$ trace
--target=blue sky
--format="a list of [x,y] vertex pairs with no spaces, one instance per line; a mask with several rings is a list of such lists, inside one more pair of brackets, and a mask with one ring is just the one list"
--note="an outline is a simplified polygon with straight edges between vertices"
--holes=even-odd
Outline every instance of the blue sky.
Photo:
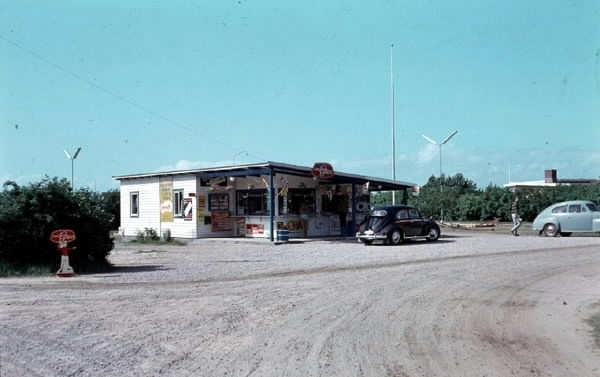
[[[63,152],[83,148],[74,163],[75,186],[99,190],[119,188],[112,176],[148,172],[273,161],[309,166],[318,161],[330,162],[337,171],[392,178],[392,117],[395,125],[396,179],[421,184],[440,172],[439,148],[423,138],[423,134],[440,142],[455,130],[459,131],[442,149],[442,168],[445,175],[461,173],[481,187],[515,181],[544,179],[544,169],[557,169],[559,178],[599,178],[600,170],[600,4],[597,0],[499,1],[278,1],[256,0],[183,1],[119,0],[53,1],[9,0],[0,2],[0,181],[14,180],[21,184],[40,181],[44,176],[71,178],[71,162]],[[395,89],[393,118],[391,83]]]

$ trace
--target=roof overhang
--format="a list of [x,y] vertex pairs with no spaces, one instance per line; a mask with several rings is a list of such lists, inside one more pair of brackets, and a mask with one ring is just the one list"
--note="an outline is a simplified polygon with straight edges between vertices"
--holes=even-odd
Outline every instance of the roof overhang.
[[[273,174],[281,174],[309,178],[313,179],[312,168],[301,166],[268,161],[263,163],[208,168],[200,169],[180,170],[160,172],[125,175],[113,176],[114,179],[121,181],[135,179],[183,175],[195,175],[199,178],[230,177],[257,176]],[[326,179],[318,179],[319,184],[330,185],[353,184],[362,184],[369,183],[369,191],[392,191],[408,189],[415,187],[417,183],[399,181],[335,171],[333,177]]]

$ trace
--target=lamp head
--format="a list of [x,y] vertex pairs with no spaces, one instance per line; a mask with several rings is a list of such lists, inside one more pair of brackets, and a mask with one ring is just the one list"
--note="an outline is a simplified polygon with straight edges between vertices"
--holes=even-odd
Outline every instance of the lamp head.
[[81,147],[78,147],[72,158],[72,159],[76,159],[81,150]]
[[441,144],[444,144],[449,141],[452,137],[458,133],[458,130],[456,130],[448,136]]

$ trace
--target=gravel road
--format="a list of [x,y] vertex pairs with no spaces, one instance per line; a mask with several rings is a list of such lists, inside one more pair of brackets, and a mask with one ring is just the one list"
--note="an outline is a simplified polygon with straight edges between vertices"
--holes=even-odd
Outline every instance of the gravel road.
[[277,245],[257,240],[196,240],[185,246],[140,245],[118,242],[110,260],[117,266],[116,272],[65,278],[48,277],[0,279],[0,377],[103,376],[251,376],[262,377],[361,376],[494,377],[521,376],[600,377],[600,349],[595,345],[588,319],[600,310],[600,237],[548,238],[524,235],[518,238],[506,233],[448,230],[438,242],[417,241],[398,246],[364,246],[352,240],[315,241]]

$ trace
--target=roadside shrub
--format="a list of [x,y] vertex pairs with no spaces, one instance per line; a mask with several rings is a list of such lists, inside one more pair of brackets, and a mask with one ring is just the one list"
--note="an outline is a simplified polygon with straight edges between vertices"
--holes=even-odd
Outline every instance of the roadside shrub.
[[172,242],[173,240],[170,229],[166,229],[162,234],[162,241],[167,242]]
[[4,182],[0,198],[0,263],[17,268],[31,268],[28,266],[48,266],[52,271],[58,269],[60,262],[60,254],[55,244],[50,241],[49,237],[52,231],[63,228],[72,229],[78,238],[73,242],[69,243],[69,247],[76,247],[69,255],[70,263],[76,272],[94,271],[109,265],[107,258],[114,245],[110,232],[112,216],[104,210],[98,193],[83,189],[73,192],[67,179],[47,178],[38,183],[33,183],[28,186],[20,186],[11,181]]
[[152,228],[144,228],[144,231],[139,231],[136,233],[136,237],[137,241],[141,242],[156,241],[160,239],[156,230]]

